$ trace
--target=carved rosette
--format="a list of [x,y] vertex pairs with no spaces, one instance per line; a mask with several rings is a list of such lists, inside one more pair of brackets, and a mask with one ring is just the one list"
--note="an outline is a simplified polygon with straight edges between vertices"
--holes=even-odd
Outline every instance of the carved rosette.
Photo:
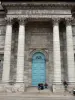
[[60,18],[53,18],[52,17],[53,25],[58,25],[60,21]]

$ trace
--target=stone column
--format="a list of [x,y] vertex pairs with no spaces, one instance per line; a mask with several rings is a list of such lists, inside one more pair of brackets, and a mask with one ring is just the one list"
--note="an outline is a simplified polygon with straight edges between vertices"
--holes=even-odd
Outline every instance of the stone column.
[[10,19],[8,20],[7,21],[6,30],[5,43],[4,52],[4,56],[3,69],[2,82],[9,82],[10,74],[10,65],[11,61],[10,63],[11,59],[11,48],[12,34],[12,24]]
[[59,31],[59,19],[54,19],[53,22],[53,55],[54,69],[54,82],[57,83],[61,83],[61,64],[60,51],[60,44]]
[[17,68],[16,79],[16,83],[18,83],[19,84],[24,82],[24,52],[25,38],[25,30],[24,19],[21,19],[19,24],[19,28],[18,41],[18,47],[17,60]]
[[67,19],[66,20],[66,35],[67,49],[67,65],[68,69],[67,67],[68,71],[68,81],[71,85],[71,82],[73,84],[74,83],[75,85],[75,71],[74,60],[74,56],[73,43],[72,29],[71,23],[71,19],[69,18]]
[[60,50],[60,43],[59,30],[59,19],[53,19],[53,57],[54,71],[54,83],[53,81],[54,87],[53,88],[54,92],[58,91],[60,88],[60,86],[59,86],[61,83],[61,63]]

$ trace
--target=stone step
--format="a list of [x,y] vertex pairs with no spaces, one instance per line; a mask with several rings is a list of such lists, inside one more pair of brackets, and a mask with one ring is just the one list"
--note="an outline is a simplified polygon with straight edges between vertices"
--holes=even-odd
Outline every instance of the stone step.
[[29,93],[31,94],[27,93],[25,93],[19,94],[21,93],[17,94],[19,93],[12,94],[8,93],[9,94],[0,94],[0,100],[75,100],[75,96],[71,95],[58,95],[52,94],[54,95],[42,94],[33,94]]
[[39,91],[37,87],[29,87],[31,88],[27,88],[26,92],[29,93],[40,93],[38,92],[43,93],[50,93],[52,92],[48,89],[40,90]]
[[[24,92],[22,93],[0,93],[0,97],[3,96],[7,96],[5,97],[9,96],[13,97],[12,96],[16,97],[14,96],[20,97],[18,96],[23,97],[73,97],[73,94],[61,94],[53,93],[49,94],[39,93],[41,92],[37,93],[34,93],[30,92],[32,93]],[[75,96],[74,95],[74,97],[75,97]]]

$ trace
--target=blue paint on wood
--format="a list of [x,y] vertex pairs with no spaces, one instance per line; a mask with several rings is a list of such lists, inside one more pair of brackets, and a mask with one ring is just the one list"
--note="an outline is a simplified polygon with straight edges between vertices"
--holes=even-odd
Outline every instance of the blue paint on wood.
[[38,86],[38,83],[45,83],[46,79],[46,67],[45,69],[46,66],[45,57],[43,53],[39,52],[38,52],[34,54],[32,58],[32,86]]

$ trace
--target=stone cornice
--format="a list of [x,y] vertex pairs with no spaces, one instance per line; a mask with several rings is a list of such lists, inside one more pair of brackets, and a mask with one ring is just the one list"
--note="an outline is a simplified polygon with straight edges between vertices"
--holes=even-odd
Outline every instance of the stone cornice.
[[60,8],[58,7],[62,8],[66,7],[64,8],[71,8],[75,7],[75,3],[73,2],[68,2],[70,3],[66,2],[4,2],[2,3],[3,7],[4,7],[8,9],[14,7],[12,8],[17,8],[24,9],[24,8],[28,9],[32,9],[36,8],[37,10],[37,8],[41,9],[45,9],[48,8],[46,9],[55,8]]

